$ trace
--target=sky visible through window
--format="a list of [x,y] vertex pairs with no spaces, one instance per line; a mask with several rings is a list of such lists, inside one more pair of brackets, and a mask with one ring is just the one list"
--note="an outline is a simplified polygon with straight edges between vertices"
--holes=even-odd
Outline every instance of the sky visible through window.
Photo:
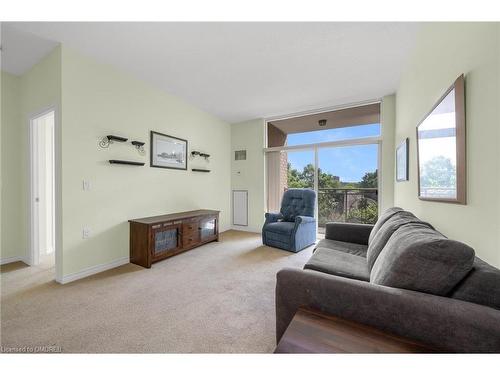
[[[319,167],[322,171],[327,172],[340,177],[341,182],[359,182],[367,172],[373,172],[377,169],[378,159],[378,144],[368,145],[327,148],[320,148],[318,151]],[[367,137],[380,135],[380,124],[371,124],[359,126],[334,129],[328,129],[304,133],[289,134],[287,138],[287,145],[292,145],[309,144],[342,140]],[[291,164],[291,167],[300,171],[308,164],[314,164],[314,151],[298,151],[296,152],[288,152],[288,160]]]

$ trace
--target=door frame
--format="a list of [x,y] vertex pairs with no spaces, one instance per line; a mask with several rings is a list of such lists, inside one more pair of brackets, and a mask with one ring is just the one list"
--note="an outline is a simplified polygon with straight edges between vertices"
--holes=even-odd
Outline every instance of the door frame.
[[37,241],[39,237],[36,232],[37,230],[36,219],[38,214],[38,210],[35,203],[35,186],[36,178],[35,174],[36,170],[34,160],[38,150],[34,137],[34,120],[51,112],[54,112],[54,180],[54,243],[55,265],[55,276],[56,282],[62,280],[61,228],[61,163],[60,130],[60,120],[58,106],[54,105],[49,105],[38,111],[30,113],[28,117],[28,154],[29,158],[28,179],[29,184],[28,189],[27,205],[28,213],[28,225],[29,229],[28,234],[28,255],[25,262],[31,266],[39,265],[39,254]]

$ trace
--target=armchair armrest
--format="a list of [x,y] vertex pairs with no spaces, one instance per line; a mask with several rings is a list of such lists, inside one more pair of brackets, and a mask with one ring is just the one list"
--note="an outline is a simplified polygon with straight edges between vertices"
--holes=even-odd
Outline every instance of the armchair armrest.
[[368,282],[340,277],[310,270],[285,268],[278,272],[276,288],[276,320],[277,340],[280,339],[299,307],[306,306],[346,319],[371,326],[400,336],[410,338],[432,346],[439,350],[450,352],[500,352],[500,311],[481,305],[449,298],[413,291],[377,285]]
[[283,218],[283,215],[280,213],[265,213],[265,221],[266,225],[268,223],[277,222],[278,220]]
[[325,238],[327,239],[361,244],[368,245],[368,239],[372,229],[373,229],[374,225],[368,224],[344,223],[342,222],[331,222],[326,224],[326,229]]
[[296,226],[297,225],[301,223],[313,223],[316,221],[314,217],[306,216],[296,216],[295,219]]

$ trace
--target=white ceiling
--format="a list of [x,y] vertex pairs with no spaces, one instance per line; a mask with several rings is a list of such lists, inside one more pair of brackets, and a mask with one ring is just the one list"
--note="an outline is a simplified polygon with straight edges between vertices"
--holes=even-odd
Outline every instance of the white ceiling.
[[2,25],[1,41],[2,47],[2,70],[3,70],[15,75],[21,75],[27,71],[49,53],[59,43],[54,41],[41,38],[29,33],[24,32],[20,30]]
[[[202,109],[229,122],[237,122],[256,118],[276,116],[343,104],[380,98],[395,91],[407,58],[413,47],[418,25],[411,23],[150,23],[144,22],[122,23],[65,23],[46,22],[42,23],[4,23],[2,33],[3,57],[3,69],[20,75],[54,47],[54,42],[60,42],[96,60],[113,65]],[[26,34],[20,31],[31,33],[42,39],[28,41]]]

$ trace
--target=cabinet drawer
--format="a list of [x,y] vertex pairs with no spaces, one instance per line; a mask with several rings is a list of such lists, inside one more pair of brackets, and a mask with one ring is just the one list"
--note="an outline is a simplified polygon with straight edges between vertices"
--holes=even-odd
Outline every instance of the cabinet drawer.
[[185,235],[190,235],[195,232],[198,232],[199,230],[199,222],[197,221],[192,221],[190,222],[184,222],[182,228],[184,236]]
[[199,232],[197,231],[195,232],[188,233],[183,235],[183,247],[189,247],[194,245],[200,242],[200,239]]

